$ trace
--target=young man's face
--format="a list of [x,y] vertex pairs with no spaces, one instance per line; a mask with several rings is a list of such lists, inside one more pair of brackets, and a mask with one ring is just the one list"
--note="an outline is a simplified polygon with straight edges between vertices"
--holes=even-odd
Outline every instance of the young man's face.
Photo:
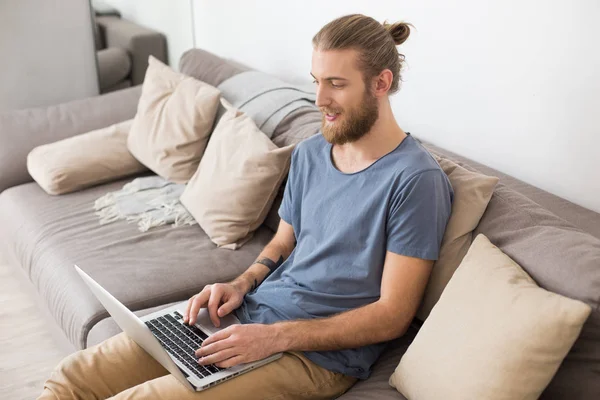
[[323,114],[322,121],[322,133],[326,140],[333,144],[343,144],[356,141],[367,134],[376,121],[379,113],[378,100],[365,85],[361,71],[357,67],[357,54],[355,50],[334,50],[326,51],[314,50],[312,58],[312,69],[311,74],[315,80],[317,93],[316,104]]

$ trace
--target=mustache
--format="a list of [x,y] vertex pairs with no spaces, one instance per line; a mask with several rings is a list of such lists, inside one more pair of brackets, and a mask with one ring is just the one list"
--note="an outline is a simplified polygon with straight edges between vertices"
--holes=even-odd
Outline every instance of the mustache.
[[329,109],[321,108],[320,111],[324,114],[335,114],[340,113],[343,111],[340,109]]

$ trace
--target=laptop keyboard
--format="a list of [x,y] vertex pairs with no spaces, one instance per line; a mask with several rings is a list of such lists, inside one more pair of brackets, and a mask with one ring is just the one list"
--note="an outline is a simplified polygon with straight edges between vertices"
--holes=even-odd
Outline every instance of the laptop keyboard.
[[198,364],[195,352],[207,337],[207,335],[195,326],[191,326],[183,323],[181,314],[176,311],[174,313],[178,319],[169,314],[144,322],[154,335],[161,343],[167,352],[200,377],[207,377],[217,372],[224,370],[213,364],[207,365],[202,365]]

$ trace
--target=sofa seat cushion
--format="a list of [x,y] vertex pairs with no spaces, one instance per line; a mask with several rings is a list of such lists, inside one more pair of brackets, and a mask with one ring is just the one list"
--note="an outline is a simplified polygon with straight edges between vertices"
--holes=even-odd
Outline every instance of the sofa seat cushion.
[[[90,347],[100,343],[109,338],[122,332],[122,330],[112,317],[109,316],[95,324],[91,329],[87,337],[87,343],[86,347]],[[171,306],[181,302],[178,301],[136,311],[133,313],[139,317],[144,316]]]
[[88,332],[93,325],[108,314],[81,280],[72,265],[76,264],[133,311],[175,301],[183,301],[199,291],[207,284],[232,280],[248,268],[272,238],[273,232],[261,225],[253,238],[241,249],[234,251],[217,248],[198,225],[173,228],[166,226],[153,229],[143,233],[137,230],[137,225],[119,221],[101,226],[93,208],[94,201],[108,192],[120,189],[134,178],[130,178],[59,196],[47,195],[35,182],[7,189],[0,194],[0,242],[5,247],[4,251],[22,266],[39,293],[46,301],[56,320],[72,343],[79,348],[84,348]]
[[112,47],[97,51],[99,79],[100,90],[102,91],[124,80],[128,77],[131,71],[132,63],[128,52],[124,49],[116,47]]

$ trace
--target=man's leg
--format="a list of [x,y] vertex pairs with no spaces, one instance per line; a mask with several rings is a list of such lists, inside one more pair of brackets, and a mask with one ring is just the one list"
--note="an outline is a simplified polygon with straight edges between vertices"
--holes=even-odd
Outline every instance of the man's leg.
[[144,399],[167,400],[173,399],[184,400],[252,400],[256,399],[267,400],[310,399],[331,399],[345,393],[358,379],[326,370],[318,366],[298,352],[285,352],[281,358],[265,365],[200,392],[193,392],[186,388],[175,378],[169,374],[135,386],[111,398],[111,400],[134,400]]
[[169,373],[166,370],[123,332],[97,345],[75,353],[62,360],[45,383],[43,392],[37,400],[62,399],[105,399],[139,384],[159,377]]

